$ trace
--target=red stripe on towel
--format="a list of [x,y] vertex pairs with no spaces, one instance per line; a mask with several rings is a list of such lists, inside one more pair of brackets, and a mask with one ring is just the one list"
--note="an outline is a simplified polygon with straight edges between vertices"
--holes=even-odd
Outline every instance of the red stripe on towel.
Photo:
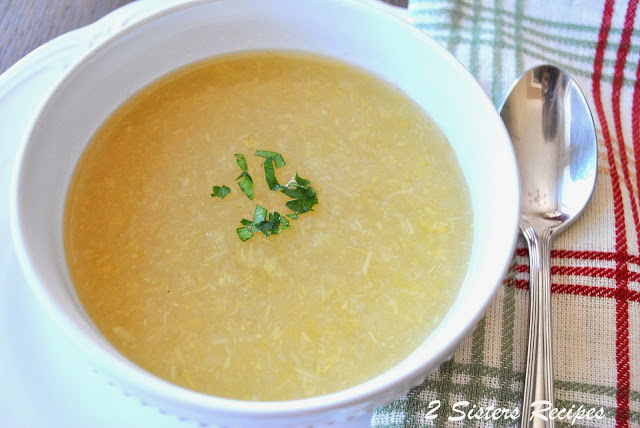
[[597,42],[592,79],[592,85],[594,100],[598,117],[602,130],[612,182],[615,222],[616,258],[616,290],[623,290],[616,293],[616,362],[617,374],[616,385],[617,389],[616,396],[617,403],[616,410],[616,426],[628,428],[629,410],[629,387],[630,383],[629,360],[629,325],[628,300],[624,297],[628,296],[627,287],[628,268],[627,261],[628,257],[624,207],[618,173],[616,166],[609,128],[607,122],[602,102],[601,83],[604,58],[614,10],[615,1],[607,0],[604,6],[602,20]]
[[630,0],[628,4],[624,25],[621,35],[614,71],[612,87],[612,109],[615,129],[621,166],[630,202],[633,221],[635,228],[638,248],[640,248],[640,235],[636,232],[640,230],[640,223],[638,217],[637,196],[631,179],[630,174],[621,117],[621,94],[623,86],[625,65],[630,46],[631,38],[638,4],[638,0]]

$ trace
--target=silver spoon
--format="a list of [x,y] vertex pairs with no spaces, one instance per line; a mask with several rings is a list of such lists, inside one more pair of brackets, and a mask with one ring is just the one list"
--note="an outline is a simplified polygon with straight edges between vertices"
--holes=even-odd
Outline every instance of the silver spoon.
[[550,264],[551,241],[580,215],[593,193],[597,172],[597,142],[593,120],[586,100],[576,83],[567,73],[553,66],[544,65],[536,67],[524,73],[513,86],[500,109],[500,114],[512,140],[520,173],[522,197],[521,202],[520,228],[527,242],[530,259],[530,321],[521,427],[555,427],[555,421],[549,417],[549,410],[555,408],[554,399],[553,356],[551,318],[551,287]]

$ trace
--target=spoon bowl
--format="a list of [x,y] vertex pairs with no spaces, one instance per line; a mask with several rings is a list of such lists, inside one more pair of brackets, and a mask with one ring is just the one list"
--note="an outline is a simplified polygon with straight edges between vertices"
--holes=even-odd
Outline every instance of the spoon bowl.
[[534,68],[525,73],[512,88],[501,109],[501,116],[511,137],[520,170],[522,194],[521,205],[521,225],[526,226],[540,223],[554,228],[556,232],[563,230],[579,216],[590,198],[594,188],[597,168],[597,143],[594,125],[587,102],[575,81],[567,74],[555,67],[546,65]]
[[556,424],[547,411],[547,421],[532,416],[531,411],[545,407],[554,408],[550,259],[551,242],[554,237],[576,220],[587,204],[594,190],[597,172],[597,142],[594,123],[586,100],[575,81],[565,72],[554,66],[542,65],[525,72],[512,87],[500,109],[500,114],[511,138],[520,173],[521,187],[521,205],[520,228],[527,242],[530,256],[530,285],[531,297],[529,338],[521,427],[552,427]]

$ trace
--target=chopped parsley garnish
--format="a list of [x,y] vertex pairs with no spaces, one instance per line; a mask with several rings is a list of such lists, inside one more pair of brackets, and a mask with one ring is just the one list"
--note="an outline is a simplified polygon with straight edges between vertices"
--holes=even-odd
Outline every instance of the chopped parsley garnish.
[[[275,173],[275,169],[286,165],[283,156],[276,152],[263,150],[257,150],[254,155],[266,158],[263,164],[265,175],[265,179],[271,191],[279,191],[290,198],[286,205],[292,212],[284,216],[275,211],[271,213],[260,205],[256,205],[253,220],[244,219],[240,221],[243,227],[235,229],[242,242],[249,240],[255,234],[261,232],[266,236],[279,233],[291,227],[287,218],[296,219],[302,214],[313,211],[312,207],[319,202],[315,191],[310,185],[310,181],[302,178],[296,173],[295,178],[284,186],[278,183]],[[247,162],[243,154],[235,154],[236,162],[243,172],[237,178],[240,189],[249,199],[254,200],[254,183],[248,172]],[[211,196],[223,198],[232,191],[226,186],[214,186]]]
[[255,233],[262,232],[265,236],[269,236],[271,234],[280,234],[283,230],[291,228],[290,227],[288,220],[277,212],[269,213],[266,209],[259,205],[256,205],[253,221],[242,219],[241,223],[244,227],[237,228],[236,231],[239,237],[243,242],[251,238]]
[[225,185],[221,186],[223,187],[217,186],[213,186],[213,193],[210,195],[213,197],[219,197],[221,200],[231,192],[230,188]]
[[275,175],[275,168],[279,168],[285,165],[285,162],[283,158],[279,153],[275,152],[262,150],[259,150],[254,153],[258,156],[266,158],[263,164],[264,169],[265,173],[265,179],[271,191],[275,191],[279,190],[283,188],[278,182]]
[[255,195],[253,189],[254,185],[253,181],[251,177],[248,173],[248,169],[246,160],[243,154],[235,154],[237,164],[241,169],[243,171],[241,175],[236,178],[236,180],[240,180],[238,184],[241,190],[249,199],[253,200]]

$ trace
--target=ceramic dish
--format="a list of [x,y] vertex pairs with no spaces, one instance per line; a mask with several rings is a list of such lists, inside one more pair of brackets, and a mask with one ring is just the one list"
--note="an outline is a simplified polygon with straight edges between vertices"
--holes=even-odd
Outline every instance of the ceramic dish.
[[[88,50],[65,72],[29,126],[30,131],[20,146],[12,186],[12,229],[19,258],[29,283],[60,329],[65,332],[71,345],[89,364],[121,388],[158,408],[202,423],[224,426],[314,426],[347,419],[371,412],[374,407],[389,401],[417,384],[446,360],[481,318],[498,285],[510,259],[517,231],[519,188],[515,162],[508,136],[496,111],[473,77],[444,49],[405,22],[380,9],[353,1],[325,1],[292,2],[283,0],[256,3],[248,0],[156,2],[152,8],[132,17],[117,30]],[[76,161],[96,128],[124,100],[151,81],[180,66],[217,54],[250,49],[291,49],[328,55],[362,67],[395,84],[423,107],[448,137],[457,155],[470,188],[474,213],[475,233],[469,270],[457,300],[435,332],[411,355],[395,367],[369,381],[337,393],[307,399],[282,402],[245,402],[198,394],[152,376],[123,357],[101,335],[88,318],[77,300],[65,266],[62,239],[62,214],[66,192]]]

